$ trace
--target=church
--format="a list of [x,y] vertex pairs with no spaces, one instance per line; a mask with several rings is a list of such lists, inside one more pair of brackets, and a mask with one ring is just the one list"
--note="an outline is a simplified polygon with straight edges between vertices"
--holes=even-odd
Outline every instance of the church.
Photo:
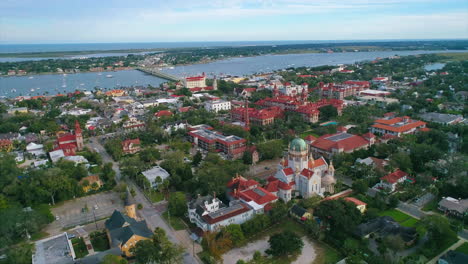
[[327,193],[333,193],[336,180],[334,176],[335,170],[332,163],[328,164],[324,158],[314,159],[306,142],[300,138],[296,138],[289,144],[287,156],[283,158],[278,166],[277,174],[269,178],[266,189],[274,194],[286,202],[299,195],[304,198],[308,198],[315,195],[323,196]]
[[69,133],[62,131],[58,132],[54,150],[63,150],[65,156],[72,156],[76,155],[76,151],[80,151],[83,150],[84,146],[82,131],[80,125],[77,120],[76,122],[75,120],[75,129],[74,133]]

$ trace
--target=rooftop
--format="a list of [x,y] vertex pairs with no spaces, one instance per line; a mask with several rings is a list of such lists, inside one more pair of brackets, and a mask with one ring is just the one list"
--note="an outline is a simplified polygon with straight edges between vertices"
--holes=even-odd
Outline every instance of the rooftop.
[[72,247],[68,240],[66,233],[61,234],[52,237],[37,241],[35,244],[35,253],[32,257],[32,264],[70,264],[74,263],[72,255],[75,255]]

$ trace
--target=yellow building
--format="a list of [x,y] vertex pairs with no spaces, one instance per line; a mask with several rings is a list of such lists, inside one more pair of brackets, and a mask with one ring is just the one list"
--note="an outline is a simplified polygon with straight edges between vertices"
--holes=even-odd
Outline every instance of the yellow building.
[[307,219],[312,219],[312,214],[304,208],[301,207],[297,205],[294,205],[290,210],[290,215],[302,221],[309,220]]
[[351,197],[347,197],[343,199],[354,204],[355,204],[357,209],[363,214],[364,212],[365,214],[367,204],[355,198]]
[[147,226],[146,221],[136,221],[135,219],[123,214],[119,211],[115,210],[112,215],[105,223],[107,235],[110,242],[111,247],[118,247],[121,251],[127,258],[132,256],[131,250],[139,241],[144,240],[151,239],[153,234]]
[[84,192],[88,192],[91,190],[98,190],[103,184],[98,175],[91,175],[81,179],[79,183],[82,187]]

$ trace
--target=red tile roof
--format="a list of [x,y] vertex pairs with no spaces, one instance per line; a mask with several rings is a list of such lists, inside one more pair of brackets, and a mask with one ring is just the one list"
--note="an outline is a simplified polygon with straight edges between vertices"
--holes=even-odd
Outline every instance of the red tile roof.
[[302,175],[308,178],[309,179],[313,176],[314,172],[311,170],[304,168],[301,173],[301,175]]
[[272,194],[272,193],[261,187],[256,187],[258,188],[242,191],[239,195],[239,197],[246,201],[253,201],[258,204],[261,205],[272,202],[277,201],[278,197]]
[[290,175],[294,173],[293,169],[289,167],[284,169],[283,170],[284,174],[286,175]]
[[369,141],[364,138],[365,137],[349,134],[353,136],[345,138],[341,140],[334,141],[329,139],[330,137],[339,135],[343,133],[338,133],[334,134],[327,134],[318,138],[318,139],[310,145],[315,148],[316,148],[330,152],[333,149],[343,149],[343,151],[351,151],[355,149],[369,144]]
[[367,205],[366,203],[359,200],[355,198],[351,197],[347,197],[343,199],[350,202],[351,202],[358,206],[361,205]]
[[170,116],[172,116],[173,115],[171,111],[165,110],[160,110],[159,112],[155,113],[155,117]]
[[380,178],[380,179],[388,182],[392,184],[396,183],[400,179],[406,176],[408,176],[408,173],[402,171],[398,169],[394,172]]

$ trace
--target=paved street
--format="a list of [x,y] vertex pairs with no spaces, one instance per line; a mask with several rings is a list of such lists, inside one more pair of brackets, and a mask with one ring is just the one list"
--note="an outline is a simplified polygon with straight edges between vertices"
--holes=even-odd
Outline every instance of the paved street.
[[[170,241],[175,244],[182,245],[187,250],[184,256],[184,263],[188,264],[191,263],[199,263],[198,259],[192,255],[192,244],[187,231],[182,232],[173,230],[162,218],[159,212],[156,208],[143,194],[137,186],[132,183],[128,183],[130,188],[132,186],[136,193],[135,199],[137,203],[141,203],[143,205],[143,209],[138,211],[139,216],[145,219],[150,229],[153,230],[157,227],[164,229]],[[88,146],[100,153],[105,163],[109,162],[113,163],[113,167],[116,172],[116,179],[120,180],[121,177],[120,170],[117,163],[113,161],[110,156],[96,138],[91,138]],[[196,249],[195,252],[199,252],[201,249],[199,244],[195,244]]]

